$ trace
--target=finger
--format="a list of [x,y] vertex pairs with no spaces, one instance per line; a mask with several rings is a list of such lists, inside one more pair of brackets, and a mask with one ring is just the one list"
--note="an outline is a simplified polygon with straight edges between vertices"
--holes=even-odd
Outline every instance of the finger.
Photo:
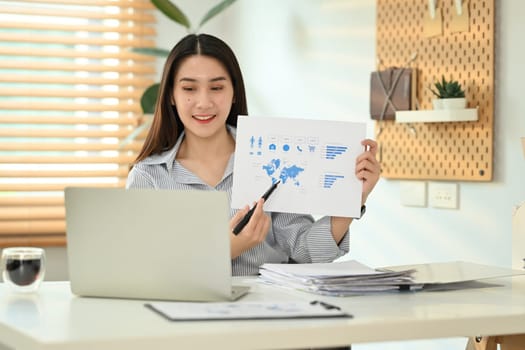
[[366,139],[361,142],[361,144],[366,147],[364,148],[366,149],[375,157],[376,154],[378,149],[378,145],[376,141],[370,139]]
[[[253,201],[252,208],[255,207],[255,208],[248,221],[244,226],[238,234],[242,234],[246,232],[249,234],[249,232],[253,230],[255,220],[256,221],[257,221],[258,213],[260,210],[260,206],[258,203],[254,202]],[[242,220],[243,217],[247,214],[250,209],[247,205],[248,210],[240,217],[238,222]]]
[[356,161],[359,162],[364,160],[377,161],[375,154],[374,155],[371,151],[367,151],[362,153],[357,157]]
[[230,230],[234,230],[233,229],[242,219],[248,212],[250,208],[249,207],[247,204],[246,206],[237,211],[234,215],[230,221]]
[[369,179],[375,181],[379,179],[381,172],[381,167],[376,165],[369,167],[365,168],[359,170],[356,174],[358,177],[363,178]]
[[266,236],[269,231],[271,223],[272,222],[270,217],[269,215],[265,215],[266,218],[265,218],[263,231],[265,235]]
[[264,203],[264,199],[260,198],[254,205],[256,205],[256,207],[252,216],[250,220],[250,222],[255,222],[263,215],[264,215],[263,207]]
[[376,161],[371,160],[367,159],[364,159],[357,163],[355,168],[356,172],[357,173],[361,171],[366,170],[373,172],[374,172],[378,171],[379,167],[379,163]]
[[370,180],[378,179],[380,175],[381,169],[381,168],[378,162],[369,162],[365,161],[360,163],[356,166],[356,174],[357,178],[361,180],[365,179]]
[[365,170],[362,170],[356,174],[356,177],[361,181],[366,181],[371,175],[371,173]]
[[253,223],[253,227],[255,228],[259,221],[266,215],[263,208],[264,204],[264,200],[265,199],[261,198],[253,205],[256,205],[254,212],[250,221]]
[[270,223],[270,218],[267,214],[263,213],[262,217],[258,217],[258,219],[254,224],[254,235],[256,238],[257,242],[261,242],[264,241],[267,235],[269,229]]

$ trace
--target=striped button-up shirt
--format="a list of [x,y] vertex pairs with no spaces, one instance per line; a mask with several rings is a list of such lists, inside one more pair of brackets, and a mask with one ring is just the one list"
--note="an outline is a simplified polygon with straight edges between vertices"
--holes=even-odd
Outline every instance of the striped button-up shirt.
[[[334,240],[331,233],[330,217],[323,217],[316,221],[309,215],[274,212],[270,212],[271,226],[264,242],[257,245],[232,260],[232,275],[256,275],[261,265],[265,263],[286,263],[292,260],[299,263],[322,262],[330,262],[348,252],[349,248],[349,236],[348,231],[338,245]],[[234,154],[230,158],[221,181],[214,187],[208,185],[176,160],[176,155],[184,136],[183,132],[173,148],[160,154],[153,155],[135,164],[129,174],[127,181],[127,188],[147,188],[181,190],[193,190],[222,191],[226,192],[230,201],[232,192]],[[235,139],[236,128],[228,126],[230,132]],[[230,218],[236,213],[237,209],[230,209]]]

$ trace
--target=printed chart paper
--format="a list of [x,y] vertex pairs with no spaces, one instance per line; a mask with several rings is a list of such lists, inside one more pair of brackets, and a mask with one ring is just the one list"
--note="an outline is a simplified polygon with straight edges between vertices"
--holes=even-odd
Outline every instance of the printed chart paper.
[[365,150],[361,143],[366,136],[366,124],[336,121],[281,118],[239,116],[237,129],[232,201],[232,208],[241,208],[247,205],[252,206],[273,183],[281,181],[277,188],[263,206],[266,211],[286,212],[307,214],[352,217],[360,217],[362,184],[355,175],[356,158]]
[[168,319],[173,321],[196,320],[223,320],[228,319],[233,320],[246,319],[277,319],[327,317],[347,317],[352,318],[353,316],[343,311],[338,307],[324,302],[315,301],[311,302],[307,301],[278,302],[246,302],[242,301],[232,302],[217,302],[207,303],[185,302],[160,302],[145,303],[145,306],[160,314]]

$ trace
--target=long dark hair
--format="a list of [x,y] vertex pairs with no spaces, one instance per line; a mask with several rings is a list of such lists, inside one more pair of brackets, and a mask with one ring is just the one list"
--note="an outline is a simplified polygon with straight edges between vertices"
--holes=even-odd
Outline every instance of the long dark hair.
[[142,148],[135,162],[142,160],[151,155],[160,153],[173,147],[184,128],[176,109],[172,104],[173,93],[175,76],[183,59],[195,55],[205,55],[216,59],[224,65],[228,72],[233,85],[234,101],[226,122],[228,125],[237,126],[237,115],[248,115],[247,104],[244,84],[239,64],[232,50],[225,42],[218,38],[207,34],[190,34],[179,41],[172,50],[167,58],[164,68],[158,96],[156,103],[153,121]]

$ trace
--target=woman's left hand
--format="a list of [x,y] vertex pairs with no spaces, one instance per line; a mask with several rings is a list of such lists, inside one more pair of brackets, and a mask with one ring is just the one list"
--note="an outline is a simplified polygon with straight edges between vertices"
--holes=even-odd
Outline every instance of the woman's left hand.
[[376,155],[378,148],[377,142],[370,139],[365,139],[360,143],[365,146],[366,151],[359,155],[356,161],[356,177],[363,182],[362,204],[365,203],[368,196],[375,186],[379,179],[381,168],[379,163],[376,158]]

